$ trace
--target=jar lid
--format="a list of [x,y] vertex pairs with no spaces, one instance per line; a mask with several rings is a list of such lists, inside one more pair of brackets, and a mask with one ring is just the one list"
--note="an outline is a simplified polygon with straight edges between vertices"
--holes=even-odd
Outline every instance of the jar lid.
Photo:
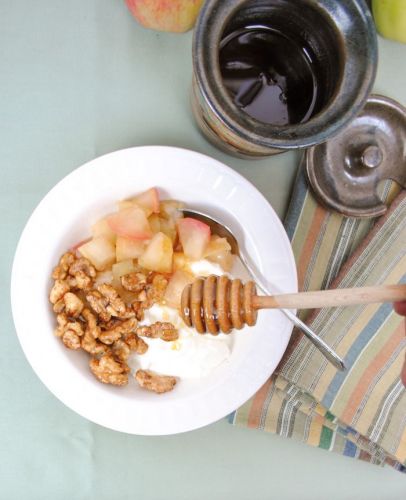
[[371,95],[362,111],[356,117],[343,131],[327,142],[308,149],[305,158],[305,168],[309,182],[317,198],[325,205],[347,216],[358,217],[376,217],[386,212],[387,208],[378,195],[378,184],[385,179],[392,179],[405,188],[406,184],[406,109],[394,100],[378,95]]

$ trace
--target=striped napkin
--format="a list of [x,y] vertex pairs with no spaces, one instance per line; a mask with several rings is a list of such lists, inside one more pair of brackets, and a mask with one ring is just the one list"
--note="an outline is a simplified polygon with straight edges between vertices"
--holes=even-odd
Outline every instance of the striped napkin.
[[[387,464],[406,472],[406,391],[400,380],[400,376],[406,344],[404,319],[394,313],[391,304],[373,304],[321,310],[312,312],[302,311],[301,316],[345,361],[347,368],[346,372],[338,372],[301,333],[295,330],[288,348],[276,372],[256,394],[230,417],[233,424],[260,429],[295,439],[325,449],[381,465]],[[350,218],[329,211],[318,204],[307,186],[303,172],[299,172],[285,224],[297,262],[300,290],[311,290],[374,285],[372,284],[406,282],[406,191],[401,191],[392,183],[386,183],[381,196],[391,204],[388,213],[379,219],[365,220]]]

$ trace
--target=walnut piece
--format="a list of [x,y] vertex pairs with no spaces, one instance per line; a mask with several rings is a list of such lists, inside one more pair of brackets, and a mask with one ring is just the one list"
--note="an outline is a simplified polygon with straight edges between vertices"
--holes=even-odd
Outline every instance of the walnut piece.
[[87,332],[94,338],[92,339],[97,339],[100,333],[100,328],[97,324],[97,320],[96,317],[89,309],[85,308],[84,310],[83,308],[82,315],[83,319],[87,322],[87,326],[86,331]]
[[109,346],[95,339],[89,331],[90,330],[86,330],[84,335],[81,340],[81,345],[82,349],[91,354],[96,356],[105,354],[109,354],[111,350]]
[[66,253],[62,255],[58,264],[54,269],[52,274],[52,278],[55,280],[64,280],[67,276],[69,268],[73,263],[76,257],[75,256],[72,252],[66,252]]
[[111,319],[111,314],[107,311],[108,299],[104,298],[97,290],[93,290],[86,294],[86,299],[89,304],[95,313],[99,316],[101,320],[106,322]]
[[175,377],[171,376],[161,375],[155,373],[149,370],[141,370],[141,369],[136,372],[134,376],[137,381],[141,387],[154,392],[160,394],[171,391],[174,387],[177,381]]
[[162,301],[169,280],[161,274],[154,272],[150,272],[147,277],[147,283],[143,290],[140,291],[138,295],[138,300],[132,303],[132,307],[138,320],[141,321],[144,317],[144,312],[145,310]]
[[76,318],[80,315],[83,309],[84,305],[81,299],[71,292],[69,292],[65,294],[63,298],[65,306],[65,311],[67,315]]
[[134,317],[127,320],[119,323],[111,329],[102,331],[100,332],[99,337],[100,341],[106,344],[111,344],[117,340],[121,339],[122,335],[130,333],[137,327],[137,321]]
[[49,299],[52,304],[55,304],[64,297],[65,294],[70,291],[70,288],[68,284],[64,281],[60,280],[56,280],[50,292]]
[[128,360],[131,352],[129,345],[124,341],[120,339],[115,342],[112,346],[112,352],[115,358],[124,363],[127,363]]
[[59,314],[63,312],[65,308],[65,303],[63,299],[63,298],[59,300],[53,305],[53,311],[57,314]]
[[98,355],[110,353],[110,347],[97,340],[101,332],[101,330],[97,323],[97,318],[89,309],[85,308],[82,312],[82,318],[87,322],[85,333],[82,339],[81,343],[81,347],[87,352],[93,355]]
[[71,276],[75,276],[79,273],[82,273],[91,278],[95,278],[97,273],[95,267],[91,264],[89,260],[83,257],[81,257],[76,259],[70,266],[69,269],[69,273]]
[[75,350],[81,348],[81,341],[80,337],[84,335],[82,324],[78,321],[69,321],[66,314],[62,313],[57,316],[58,327],[56,328],[55,333],[56,336],[61,337],[62,341],[67,348]]
[[93,358],[90,361],[89,365],[91,370],[96,377],[99,381],[106,384],[110,384],[120,386],[125,386],[128,382],[128,377],[125,365],[113,357],[112,355],[106,354],[99,359]]
[[140,272],[133,272],[128,274],[121,277],[121,283],[124,289],[133,292],[140,292],[144,290],[147,284],[147,276]]
[[96,289],[89,292],[86,296],[87,301],[103,322],[108,322],[112,316],[124,319],[130,318],[135,316],[134,312],[126,307],[126,305],[119,295],[115,288],[108,284],[102,283]]
[[148,275],[148,282],[150,285],[147,289],[147,299],[153,303],[157,303],[162,301],[165,292],[169,281],[166,277],[161,274],[158,274],[153,272]]
[[108,301],[107,309],[110,313],[111,316],[120,317],[126,313],[126,307],[124,302],[119,295],[116,289],[112,286],[105,283],[101,283],[97,288],[98,292]]
[[133,351],[140,355],[145,354],[146,351],[147,353],[148,348],[148,344],[141,338],[136,334],[134,333],[130,333],[124,337],[124,340],[129,347],[131,351]]
[[78,271],[75,275],[76,276],[69,276],[67,277],[67,281],[71,287],[77,289],[86,291],[91,289],[93,285],[93,281],[92,278],[87,275],[82,271]]
[[62,337],[62,341],[67,348],[75,350],[79,349],[81,346],[81,341],[80,337],[76,334],[74,330],[68,329],[63,333]]
[[151,325],[142,326],[137,328],[135,333],[140,336],[151,338],[160,338],[165,341],[170,341],[177,340],[179,336],[178,331],[171,322],[156,322]]

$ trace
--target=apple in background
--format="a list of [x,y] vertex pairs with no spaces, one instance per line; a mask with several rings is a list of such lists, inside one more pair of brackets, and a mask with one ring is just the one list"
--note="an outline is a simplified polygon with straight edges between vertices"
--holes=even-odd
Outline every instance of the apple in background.
[[190,30],[194,25],[198,14],[204,0],[126,0],[126,4],[133,15],[141,25],[154,30],[181,33]]
[[406,43],[406,0],[372,0],[372,10],[376,26],[380,34],[386,38],[401,42]]

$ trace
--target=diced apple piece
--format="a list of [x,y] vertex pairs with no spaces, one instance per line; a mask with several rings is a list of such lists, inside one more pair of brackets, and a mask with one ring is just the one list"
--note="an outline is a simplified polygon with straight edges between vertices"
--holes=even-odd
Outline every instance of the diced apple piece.
[[176,308],[180,307],[181,296],[183,291],[186,286],[194,281],[194,275],[185,271],[181,270],[177,270],[173,275],[170,280],[166,289],[164,296],[165,303],[170,307]]
[[92,238],[91,237],[82,240],[76,243],[72,246],[71,246],[69,250],[73,252],[76,252],[78,249],[80,247],[86,243],[92,240]]
[[179,209],[184,208],[185,204],[179,201],[175,200],[165,200],[161,201],[159,210],[162,218],[169,219],[176,221],[181,218],[183,218],[183,212]]
[[108,239],[113,243],[115,243],[116,239],[116,235],[115,234],[111,229],[109,224],[106,218],[103,218],[98,221],[93,225],[91,229],[92,235],[95,239],[96,238],[100,236],[104,236]]
[[134,202],[141,207],[149,210],[153,213],[159,213],[160,209],[159,194],[157,188],[154,187],[149,189],[146,191],[134,197],[132,200]]
[[165,219],[160,217],[159,219],[160,225],[160,231],[164,233],[166,235],[171,239],[173,245],[175,244],[177,237],[176,222],[172,219]]
[[117,287],[121,286],[121,282],[120,278],[125,275],[136,271],[136,265],[135,267],[134,262],[132,259],[128,259],[117,263],[112,266],[113,282],[113,286]]
[[173,257],[173,268],[175,271],[179,269],[180,270],[189,270],[190,268],[190,261],[188,257],[182,252],[174,252]]
[[150,225],[152,232],[155,234],[161,231],[160,217],[157,214],[153,213],[153,214],[149,216],[148,221]]
[[235,256],[229,251],[223,251],[225,252],[221,252],[207,256],[207,260],[219,264],[222,269],[226,272],[230,272],[232,268],[234,263],[234,258]]
[[104,283],[111,284],[113,280],[113,276],[112,272],[109,268],[108,270],[100,272],[98,272],[96,277],[94,281],[94,285],[95,287],[99,285]]
[[119,262],[131,259],[139,258],[145,250],[146,244],[146,240],[132,240],[118,235],[116,242],[116,261]]
[[133,207],[134,205],[134,203],[129,199],[125,199],[123,200],[119,200],[117,203],[117,207],[119,211],[125,210]]
[[177,220],[177,227],[180,241],[185,255],[192,260],[198,260],[202,258],[210,241],[210,227],[206,224],[198,220],[191,218],[185,218]]
[[108,223],[111,229],[117,236],[121,236],[135,240],[143,240],[151,238],[152,232],[144,211],[140,207],[134,206],[118,212],[107,217]]
[[144,211],[146,217],[148,217],[152,214],[152,210],[148,208],[140,206],[132,199],[126,199],[124,200],[120,200],[117,204],[118,210],[121,211],[126,210],[130,208],[137,207]]
[[226,238],[222,238],[217,235],[212,235],[209,243],[204,254],[204,257],[208,257],[214,254],[217,254],[223,252],[229,252],[231,251],[231,247]]
[[91,240],[78,248],[79,253],[90,261],[95,267],[99,271],[105,270],[108,267],[115,261],[115,246],[109,239],[104,236],[100,236]]
[[231,253],[231,247],[226,238],[222,238],[217,235],[212,235],[210,242],[204,254],[205,258],[220,265],[224,271],[229,272],[233,265],[234,261],[234,257]]
[[145,251],[138,260],[139,265],[144,268],[153,271],[165,273],[169,273],[172,272],[172,267],[173,251],[172,242],[168,236],[161,232],[155,234],[147,246]]

